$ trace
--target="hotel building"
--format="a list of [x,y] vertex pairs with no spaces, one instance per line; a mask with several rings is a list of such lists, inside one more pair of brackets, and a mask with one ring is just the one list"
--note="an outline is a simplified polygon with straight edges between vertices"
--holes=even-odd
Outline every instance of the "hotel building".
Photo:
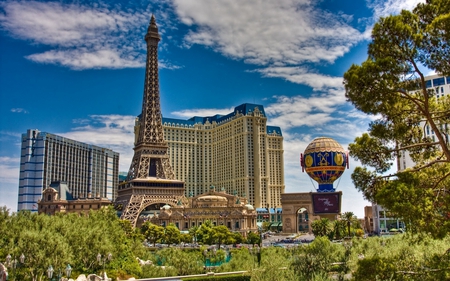
[[52,182],[65,182],[74,198],[86,198],[90,196],[106,198],[113,201],[117,195],[118,177],[119,153],[113,151],[109,149],[76,141],[52,134],[33,129],[22,135],[21,156],[18,201],[18,211],[23,210],[37,211],[37,203],[42,197],[43,190],[49,187]]
[[[281,194],[285,191],[284,178],[283,139],[280,127],[267,126],[267,117],[262,105],[250,104],[246,103],[235,107],[234,111],[224,116],[218,115],[207,117],[194,117],[186,120],[167,118],[162,119],[165,139],[169,147],[170,163],[177,179],[185,182],[185,193],[187,197],[196,196],[207,192],[212,185],[222,188],[229,194],[235,194],[247,198],[249,203],[256,208],[281,206]],[[139,118],[137,118],[135,132],[139,132]]]

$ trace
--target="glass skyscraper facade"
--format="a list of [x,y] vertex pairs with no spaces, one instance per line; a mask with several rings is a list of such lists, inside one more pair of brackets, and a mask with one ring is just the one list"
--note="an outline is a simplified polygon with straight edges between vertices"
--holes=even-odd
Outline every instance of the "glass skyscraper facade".
[[43,190],[51,185],[51,183],[57,181],[66,183],[70,190],[74,198],[85,198],[89,196],[107,198],[112,201],[117,197],[119,154],[109,149],[96,146],[80,142],[52,134],[33,129],[22,135],[20,172],[18,202],[18,211],[23,210],[37,211],[37,201],[41,199]]

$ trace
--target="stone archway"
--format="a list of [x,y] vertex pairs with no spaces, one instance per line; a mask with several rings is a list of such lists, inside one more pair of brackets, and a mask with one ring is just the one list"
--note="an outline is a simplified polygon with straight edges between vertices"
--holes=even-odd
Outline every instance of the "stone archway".
[[116,199],[115,204],[117,210],[121,212],[119,218],[129,220],[133,226],[136,226],[139,216],[144,209],[148,206],[155,204],[159,204],[161,207],[167,204],[173,207],[177,205],[177,203],[183,201],[184,195],[179,196],[171,195],[161,195],[143,194],[136,191],[137,194],[132,194],[127,198],[125,197]]
[[316,216],[313,215],[313,209],[312,198],[311,193],[285,193],[281,195],[282,210],[283,228],[283,233],[297,233],[301,231],[299,226],[301,226],[303,232],[307,232],[312,235],[311,222]]
[[136,225],[136,227],[140,227],[141,225],[147,221],[150,221],[154,216],[158,216],[160,214],[160,210],[164,205],[168,205],[172,207],[173,207],[177,205],[172,202],[163,201],[154,201],[146,202],[146,203],[142,205],[137,216]]

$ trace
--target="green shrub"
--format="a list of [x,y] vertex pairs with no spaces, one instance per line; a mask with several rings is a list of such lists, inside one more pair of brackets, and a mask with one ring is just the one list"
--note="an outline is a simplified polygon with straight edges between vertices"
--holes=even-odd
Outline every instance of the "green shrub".
[[181,280],[185,281],[189,280],[190,281],[204,281],[202,280],[209,281],[250,281],[251,279],[251,277],[246,275],[228,275],[226,276],[213,276],[205,277],[207,276],[198,277],[184,278]]
[[450,235],[441,240],[434,239],[430,236],[418,235],[405,235],[407,234],[386,238],[375,237],[368,239],[352,239],[352,256],[349,262],[349,266],[353,272],[353,276],[355,280],[392,280],[401,281],[418,280],[422,281],[431,280],[450,280],[450,249]]
[[332,243],[325,237],[318,237],[310,244],[299,247],[294,251],[291,266],[297,276],[299,276],[300,280],[312,280],[313,276],[319,274],[326,274],[331,271],[334,263],[343,261],[345,252],[345,248],[341,245]]

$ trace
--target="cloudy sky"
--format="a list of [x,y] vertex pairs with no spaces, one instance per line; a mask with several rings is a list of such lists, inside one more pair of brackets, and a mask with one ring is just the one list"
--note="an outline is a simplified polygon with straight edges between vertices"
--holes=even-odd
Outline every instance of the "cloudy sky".
[[[155,15],[162,39],[159,45],[160,88],[163,117],[187,119],[193,116],[204,116],[229,113],[236,106],[246,102],[261,104],[265,107],[269,125],[280,126],[284,135],[286,192],[310,192],[318,186],[299,167],[299,155],[314,138],[324,136],[335,138],[344,148],[366,130],[371,119],[353,108],[345,99],[342,78],[344,72],[354,63],[359,64],[365,59],[372,27],[379,17],[397,13],[402,9],[412,9],[419,0],[321,0],[257,0],[237,1],[233,0],[87,1],[5,1],[0,2],[0,202],[14,212],[17,208],[17,192],[19,181],[20,135],[32,128],[120,151],[120,171],[128,171],[132,155],[134,117],[140,113],[145,69],[145,34],[151,14]],[[342,211],[351,211],[363,218],[363,207],[369,204],[354,187],[350,179],[351,171],[359,164],[351,159],[351,166],[334,186],[344,193]]]

